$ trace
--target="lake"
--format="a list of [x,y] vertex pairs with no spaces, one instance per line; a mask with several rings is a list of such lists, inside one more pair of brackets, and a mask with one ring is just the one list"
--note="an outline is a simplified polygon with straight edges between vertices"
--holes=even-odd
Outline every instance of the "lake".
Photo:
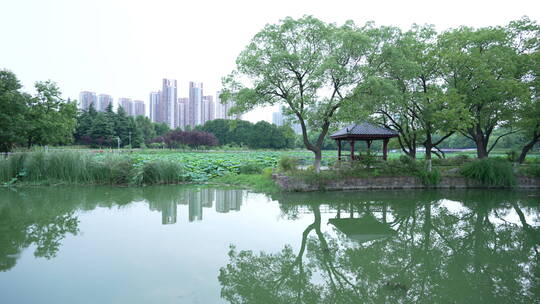
[[0,303],[354,303],[540,303],[540,191],[480,190],[454,191],[393,191],[290,193],[269,196],[244,190],[198,186],[155,186],[138,188],[106,187],[64,187],[0,188]]

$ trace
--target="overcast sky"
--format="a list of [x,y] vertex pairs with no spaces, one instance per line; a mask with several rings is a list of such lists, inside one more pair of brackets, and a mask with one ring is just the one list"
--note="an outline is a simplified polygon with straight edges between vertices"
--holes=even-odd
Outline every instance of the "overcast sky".
[[[65,96],[77,99],[80,91],[86,90],[113,95],[115,102],[121,97],[144,100],[147,104],[149,92],[160,89],[162,77],[178,79],[179,97],[187,96],[188,81],[204,82],[204,95],[214,95],[220,87],[221,78],[232,70],[237,56],[255,34],[267,23],[274,23],[287,16],[298,17],[309,14],[328,22],[340,24],[350,19],[361,25],[370,20],[379,25],[395,25],[407,30],[412,23],[433,24],[440,30],[465,25],[473,26],[502,25],[526,15],[535,20],[540,20],[540,1],[516,0],[510,1],[438,0],[424,1],[340,1],[336,0],[316,1],[280,0],[266,1],[204,0],[190,1],[156,0],[146,1],[124,0],[0,0],[0,69],[8,69],[14,72],[22,82],[25,91],[32,92],[34,81],[50,79],[58,83]],[[271,119],[271,111],[258,109],[244,117],[250,120]]]

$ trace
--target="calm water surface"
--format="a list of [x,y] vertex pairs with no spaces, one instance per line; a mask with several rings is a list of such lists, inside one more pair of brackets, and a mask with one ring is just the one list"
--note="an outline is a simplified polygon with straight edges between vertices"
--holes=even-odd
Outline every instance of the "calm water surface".
[[69,187],[10,189],[0,187],[0,303],[494,303],[540,303],[540,192],[482,191],[405,191],[290,194],[271,197],[246,191],[187,186],[162,186],[145,188]]

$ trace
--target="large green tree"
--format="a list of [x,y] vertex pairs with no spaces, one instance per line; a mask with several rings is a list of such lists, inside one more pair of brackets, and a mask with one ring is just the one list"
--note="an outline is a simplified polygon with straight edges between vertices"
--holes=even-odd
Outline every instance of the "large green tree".
[[[339,27],[334,24],[327,24],[309,15],[299,19],[287,18],[276,24],[269,24],[256,34],[250,43],[237,59],[237,68],[224,82],[225,89],[222,95],[223,100],[235,100],[234,112],[243,112],[261,106],[280,104],[285,106],[285,110],[297,118],[302,130],[304,146],[315,154],[314,169],[319,172],[322,155],[321,147],[331,125],[334,121],[334,114],[352,95],[353,90],[363,78],[365,65],[372,51],[372,42],[366,28],[359,28],[350,21]],[[319,133],[316,141],[309,141],[308,128]],[[245,78],[249,79],[250,85],[240,82]]]
[[27,125],[24,119],[27,111],[26,102],[29,96],[20,92],[21,85],[14,73],[6,70],[0,70],[0,152],[7,152],[11,151],[14,145],[24,140],[25,129]]
[[35,87],[37,94],[34,98],[28,99],[25,121],[26,125],[26,140],[28,147],[36,144],[40,145],[57,144],[66,144],[72,142],[76,126],[77,107],[75,103],[63,100],[61,97],[61,93],[57,85],[53,81],[36,82]]
[[364,102],[352,103],[353,109],[345,112],[352,121],[359,111],[355,108],[366,108],[368,113],[373,113],[373,118],[386,127],[396,130],[399,134],[398,141],[403,151],[412,158],[416,157],[416,150],[418,145],[424,145],[426,153],[426,159],[431,160],[432,149],[434,149],[463,125],[462,108],[458,99],[451,94],[444,94],[440,79],[439,49],[436,44],[437,40],[437,33],[432,26],[415,26],[410,30],[403,33],[398,28],[388,27],[381,27],[379,36],[381,48],[379,54],[373,58],[370,67],[372,71],[371,76],[357,88],[358,99]]
[[156,133],[154,125],[149,118],[141,115],[140,115],[135,118],[137,126],[139,127],[142,132],[145,144],[149,144],[151,140],[155,138],[157,136]]
[[510,35],[513,44],[519,55],[519,59],[518,63],[519,71],[518,75],[522,75],[521,80],[529,89],[526,97],[522,99],[518,109],[516,126],[520,129],[525,141],[517,161],[522,164],[527,154],[540,140],[540,26],[535,22],[525,17],[512,22],[508,25],[507,30]]
[[513,123],[516,119],[516,114],[520,104],[527,94],[527,87],[521,80],[524,71],[519,67],[520,55],[517,51],[508,30],[502,27],[488,27],[476,29],[465,27],[461,27],[457,29],[447,31],[440,35],[438,43],[442,51],[441,58],[443,77],[448,94],[454,94],[460,98],[467,110],[467,115],[472,123],[461,133],[475,142],[477,147],[477,157],[482,158],[487,157],[500,138],[514,133],[517,130],[511,130],[500,135],[489,145],[494,130],[498,127],[514,127]]

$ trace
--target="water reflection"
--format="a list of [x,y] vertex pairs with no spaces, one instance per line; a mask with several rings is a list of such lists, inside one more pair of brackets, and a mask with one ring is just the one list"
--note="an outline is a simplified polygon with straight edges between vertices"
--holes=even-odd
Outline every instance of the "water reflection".
[[539,248],[540,244],[540,201],[537,194],[471,191],[467,192],[371,193],[368,200],[346,193],[311,195],[302,194],[279,197],[284,217],[292,219],[308,214],[313,219],[297,237],[301,240],[298,250],[286,244],[280,252],[255,252],[251,250],[241,250],[231,247],[228,264],[220,269],[219,280],[222,286],[221,293],[223,298],[233,303],[510,303],[538,303],[540,288]]
[[201,221],[203,217],[203,209],[215,207],[216,212],[223,213],[240,210],[245,191],[239,190],[187,187],[165,187],[133,188],[112,188],[102,187],[98,189],[87,187],[76,187],[60,191],[55,188],[0,189],[0,271],[6,271],[14,267],[23,250],[31,246],[35,246],[34,256],[50,259],[56,256],[64,238],[69,235],[77,235],[79,231],[79,220],[77,214],[81,211],[89,211],[99,207],[111,208],[124,206],[133,202],[147,202],[150,210],[162,212],[162,225],[176,224],[178,220],[178,205],[188,205],[187,212],[184,216],[190,221]]

